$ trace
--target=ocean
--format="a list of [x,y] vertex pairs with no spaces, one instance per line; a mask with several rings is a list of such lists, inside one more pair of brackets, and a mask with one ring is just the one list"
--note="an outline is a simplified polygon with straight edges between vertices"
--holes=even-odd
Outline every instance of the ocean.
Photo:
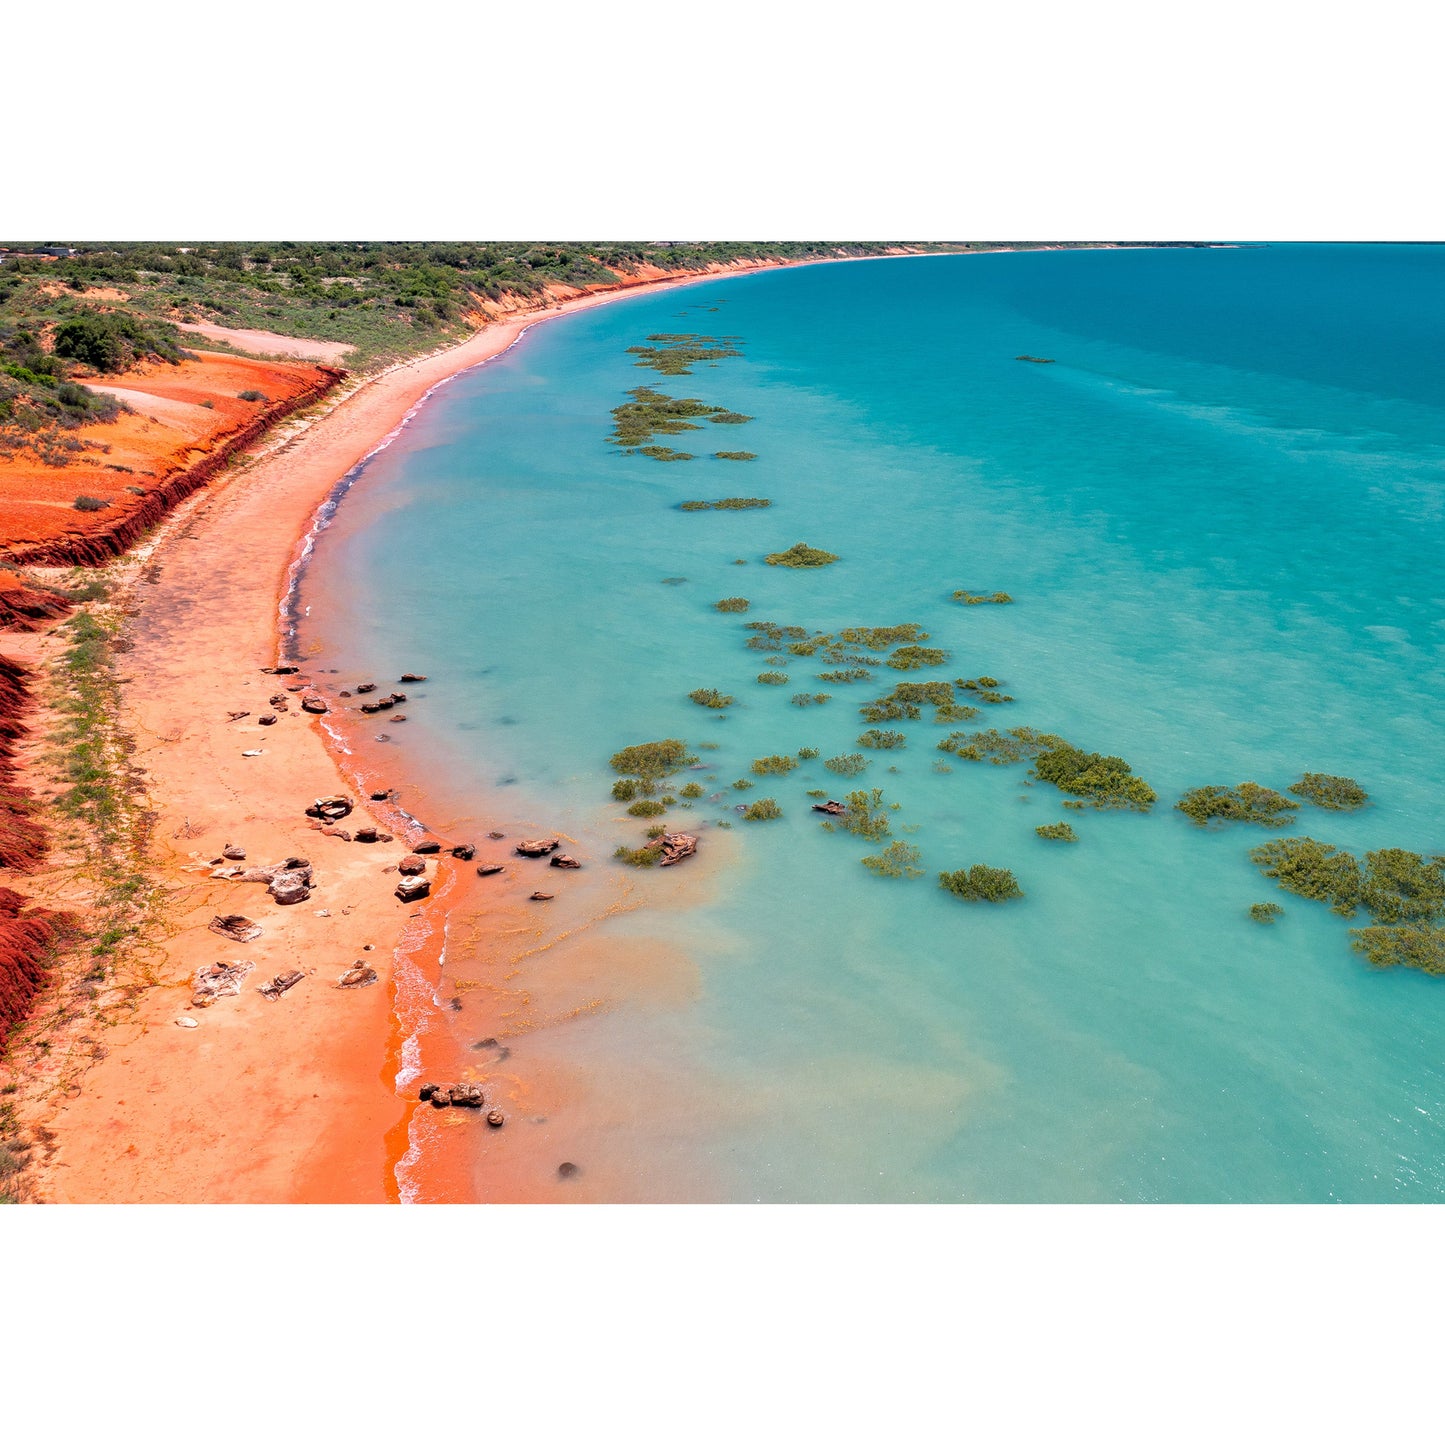
[[[526,927],[489,927],[485,879],[470,884],[449,928],[441,981],[404,979],[405,1027],[466,1049],[512,1116],[505,1132],[474,1131],[472,1197],[639,1201],[1040,1202],[1436,1201],[1445,1196],[1445,978],[1373,968],[1350,945],[1351,921],[1266,879],[1248,854],[1270,838],[1308,836],[1349,849],[1442,850],[1445,481],[1445,246],[1275,245],[921,257],[796,267],[641,293],[531,329],[509,352],[445,384],[355,477],[300,579],[302,650],[339,679],[427,674],[381,748],[408,810],[457,836],[561,830],[583,870],[538,874],[559,896]],[[1149,813],[1081,808],[1029,771],[938,751],[950,733],[1023,726],[1126,761],[1159,797]],[[611,855],[645,843],[648,824],[611,797],[617,749],[658,739],[684,739],[699,762],[671,778],[666,826],[698,835],[698,855],[673,869],[634,870]],[[1351,776],[1371,795],[1354,813],[1303,805],[1291,826],[1196,825],[1173,806],[1186,789],[1251,781],[1281,790],[1308,771]],[[818,633],[915,623],[945,659],[915,671],[860,664],[747,645],[756,621]],[[695,457],[667,462],[609,445],[613,410],[641,385],[753,418],[655,438]],[[905,745],[865,749],[860,708],[906,682],[996,678],[971,721],[882,721]],[[889,837],[917,849],[921,877],[877,877],[860,862],[883,845],[824,826],[812,803],[878,788]],[[651,335],[731,337],[731,354],[669,376],[636,364]],[[980,864],[1013,871],[1022,898],[970,903],[939,887],[939,874]],[[800,540],[840,559],[808,570],[763,563]],[[753,759],[818,750],[785,775],[754,775]],[[682,511],[685,500],[769,498],[768,508]],[[857,751],[870,761],[855,778],[828,771],[823,760]],[[767,796],[783,816],[750,822],[736,810]],[[1034,828],[1064,820],[1078,842],[1042,840]],[[718,710],[688,700],[694,688],[734,697]],[[1249,916],[1260,901],[1284,907],[1272,925]],[[436,1127],[418,1119],[411,1165]],[[958,591],[1013,599],[963,606]]]

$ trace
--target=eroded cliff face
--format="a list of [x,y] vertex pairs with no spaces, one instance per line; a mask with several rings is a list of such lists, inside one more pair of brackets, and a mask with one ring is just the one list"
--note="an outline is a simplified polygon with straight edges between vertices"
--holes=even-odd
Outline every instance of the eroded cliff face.
[[[292,393],[257,411],[239,427],[215,438],[208,451],[197,459],[176,467],[122,510],[88,513],[68,512],[66,530],[52,537],[0,544],[0,565],[23,566],[99,565],[123,554],[182,500],[203,486],[239,453],[258,440],[281,419],[322,399],[348,374],[343,369],[322,366],[304,368],[311,375]],[[79,471],[66,468],[67,481],[78,487],[84,481]]]
[[[11,658],[0,657],[0,877],[15,878],[34,869],[45,857],[46,841],[35,799],[16,782],[16,742],[29,731],[23,719],[31,705],[28,670]],[[4,1047],[13,1029],[27,1016],[34,997],[45,982],[47,964],[55,945],[73,926],[68,915],[26,905],[28,900],[9,886],[0,886],[0,1050]]]

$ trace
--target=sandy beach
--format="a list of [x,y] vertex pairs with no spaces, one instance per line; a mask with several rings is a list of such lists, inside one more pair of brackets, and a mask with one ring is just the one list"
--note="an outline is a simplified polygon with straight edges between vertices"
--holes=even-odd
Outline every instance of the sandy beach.
[[[500,317],[459,346],[394,367],[350,389],[306,419],[290,422],[175,511],[132,560],[123,685],[123,718],[153,817],[152,852],[168,894],[167,931],[152,966],[155,979],[130,1021],[108,1033],[99,1059],[45,1114],[46,1158],[35,1167],[37,1195],[51,1201],[387,1202],[398,1199],[396,1167],[406,1150],[414,1098],[400,1098],[395,1083],[401,1044],[392,997],[403,934],[438,937],[428,915],[445,908],[449,882],[473,867],[444,853],[427,861],[433,896],[419,905],[402,904],[393,894],[407,840],[390,808],[369,813],[365,793],[387,786],[356,753],[347,757],[330,745],[326,728],[297,704],[314,686],[324,695],[346,680],[268,673],[280,660],[280,603],[316,514],[341,479],[390,435],[436,384],[503,351],[533,324],[610,300],[638,285],[676,285],[761,268],[751,264],[676,277],[641,275],[624,287],[554,298],[538,310]],[[227,844],[244,848],[248,865],[304,858],[315,872],[311,897],[289,907],[272,901],[263,885],[212,877]],[[373,825],[395,837],[369,846],[324,833],[304,811],[315,799],[340,792],[357,800],[344,829]],[[239,993],[202,1009],[191,1006],[196,969],[237,960],[255,964]],[[459,1156],[434,1161],[428,1197],[468,1198],[466,1172]],[[216,915],[243,914],[263,928],[253,942],[233,942],[208,927]],[[303,980],[274,1001],[257,991],[260,981],[298,970]],[[375,986],[341,990],[337,980],[357,963],[376,969]],[[515,905],[519,881],[497,891],[497,906]]]

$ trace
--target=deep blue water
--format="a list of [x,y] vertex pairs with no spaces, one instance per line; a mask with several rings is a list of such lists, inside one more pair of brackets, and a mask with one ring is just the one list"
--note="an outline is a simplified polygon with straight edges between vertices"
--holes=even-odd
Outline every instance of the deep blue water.
[[[663,959],[689,985],[631,1001],[623,973],[611,1009],[517,1039],[517,1060],[566,1061],[612,1082],[607,1109],[579,1100],[570,1129],[612,1160],[612,1197],[802,1200],[1188,1201],[1439,1200],[1445,1186],[1445,980],[1371,969],[1349,948],[1349,923],[1274,887],[1247,858],[1262,829],[1199,830],[1171,806],[1184,788],[1249,779],[1283,788],[1304,770],[1348,773],[1367,787],[1373,806],[1349,816],[1305,807],[1291,830],[1353,848],[1442,849],[1445,485],[1445,247],[1274,246],[924,258],[797,268],[632,297],[536,329],[508,354],[440,389],[397,443],[373,459],[320,543],[305,589],[309,632],[341,669],[432,675],[405,740],[406,767],[452,810],[498,794],[582,840],[594,891],[634,885],[659,904],[609,920],[572,948]],[[609,798],[609,754],[631,741],[686,737],[723,789],[765,753],[854,751],[861,705],[901,680],[985,674],[1018,699],[960,727],[1033,725],[1127,760],[1160,794],[1152,814],[1073,812],[1022,767],[943,762],[932,721],[895,723],[909,738],[850,785],[815,763],[671,817],[703,831],[698,860],[640,879],[607,858],[644,829]],[[828,686],[815,659],[793,658],[787,687],[760,686],[744,623],[757,618],[821,629],[917,621],[952,655],[945,668]],[[664,464],[607,446],[611,409],[642,384],[753,414],[750,424],[659,439],[702,455]],[[878,880],[858,863],[874,846],[819,829],[807,790],[883,787],[900,837],[921,849],[924,879]],[[745,354],[673,379],[635,367],[625,348],[673,330],[740,334]],[[1027,896],[1005,905],[965,905],[937,888],[937,872],[981,862],[1013,869]],[[841,555],[839,564],[808,573],[764,566],[761,557],[801,539]],[[680,513],[678,501],[741,494],[773,498],[767,511]],[[778,822],[737,822],[732,804],[770,794],[785,808]],[[1012,606],[957,606],[956,588],[1012,594]],[[723,715],[686,700],[701,685],[739,698]],[[1034,825],[1069,818],[1081,841],[1041,842]],[[1272,928],[1250,921],[1248,905],[1274,898],[1286,913]],[[749,597],[747,616],[717,614],[713,601]],[[711,459],[718,447],[757,452],[746,464]],[[823,706],[790,705],[803,690],[831,693]]]

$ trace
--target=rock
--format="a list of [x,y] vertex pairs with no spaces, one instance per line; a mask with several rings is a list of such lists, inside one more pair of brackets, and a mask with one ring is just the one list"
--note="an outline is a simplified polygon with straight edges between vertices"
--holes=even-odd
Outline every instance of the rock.
[[269,983],[261,985],[258,990],[269,999],[274,1001],[301,981],[305,976],[300,970],[292,970],[273,977]]
[[242,981],[256,967],[253,961],[238,960],[227,964],[218,962],[200,967],[194,976],[192,1004],[197,1007],[208,1007],[220,998],[236,996],[240,993]]
[[192,1018],[182,1017],[175,1020],[176,1025],[183,1028],[192,1029],[198,1027],[198,1021]]
[[493,840],[502,840],[505,836],[502,832],[496,831],[490,831],[487,836]]
[[389,695],[390,701],[394,704],[400,704],[407,701],[407,695],[403,693],[394,692]]
[[282,710],[286,710],[289,706],[289,700],[284,693],[272,694],[268,699],[269,706]]
[[249,942],[261,936],[262,928],[247,917],[240,915],[219,915],[214,917],[208,927],[213,931],[239,942]]
[[420,675],[408,672],[401,675],[399,681],[403,683],[417,683],[427,681],[426,675]]
[[332,795],[316,799],[305,811],[307,816],[318,818],[328,822],[335,822],[349,814],[354,806],[353,800],[347,795]]
[[379,977],[376,971],[362,961],[358,961],[339,977],[337,986],[342,989],[353,989],[366,987],[377,982]]
[[580,1167],[570,1161],[559,1164],[557,1171],[558,1177],[562,1179],[568,1179],[577,1177],[581,1172]]
[[429,896],[431,885],[430,881],[424,877],[408,877],[401,880],[394,891],[396,897],[404,903],[408,903],[421,900]]
[[419,1094],[419,1100],[423,1102],[430,1100],[435,1093],[441,1086],[434,1082],[429,1082],[422,1085]]
[[392,719],[392,723],[403,723],[407,721],[407,715],[403,714],[395,714]]
[[487,1114],[486,1119],[487,1124],[493,1128],[499,1128],[504,1125],[505,1119],[501,1111],[494,1109]]
[[433,1107],[439,1109],[449,1107],[451,1103],[450,1091],[442,1087],[437,1087],[430,1096],[429,1101]]
[[354,690],[357,694],[362,695],[368,694],[375,691],[376,687],[375,683],[358,684]]
[[475,847],[470,844],[460,844],[452,847],[451,851],[451,855],[455,858],[462,861],[469,861],[474,857],[475,851]]
[[250,715],[249,711],[242,710],[240,711],[228,711],[228,721],[233,722]]
[[461,1107],[479,1109],[483,1106],[484,1102],[483,1092],[480,1086],[475,1084],[459,1084],[453,1086],[450,1091],[451,1102],[454,1107]]
[[276,724],[277,718],[274,714],[267,714],[259,716],[257,720],[259,726],[270,726]]
[[477,875],[483,877],[495,875],[504,872],[504,865],[496,863],[481,864],[476,868]]
[[379,704],[371,703],[363,703],[360,710],[366,714],[374,714],[380,710]]
[[408,854],[398,864],[398,871],[404,875],[421,875],[425,873],[426,865],[425,859],[414,854]]
[[254,757],[262,755],[263,750],[259,749],[252,750],[244,750],[240,755],[244,757]]
[[239,845],[232,844],[228,843],[222,850],[222,857],[237,861],[243,860],[247,857],[245,848]]
[[549,859],[551,867],[566,869],[579,869],[582,865],[575,858],[563,853],[556,853]]
[[696,836],[680,832],[663,833],[658,841],[661,852],[658,866],[671,866],[697,853],[698,841]]
[[413,846],[414,854],[427,855],[439,854],[441,847],[440,843],[434,840],[426,840]]
[[303,711],[313,714],[323,714],[329,711],[328,706],[324,700],[315,694],[308,694],[301,699],[301,707]]
[[813,805],[812,810],[832,816],[843,816],[847,811],[846,806],[838,801],[829,799],[826,803]]
[[545,839],[523,840],[517,845],[515,850],[518,854],[529,857],[537,857],[544,856],[558,849],[561,841],[557,838]]
[[556,895],[538,890],[529,895],[530,901],[551,901]]
[[352,834],[348,830],[333,826],[326,826],[319,829],[324,835],[338,838],[346,842],[352,841]]
[[343,689],[339,692],[338,696],[342,698],[350,698],[352,695],[351,691]]
[[391,794],[389,790],[383,790],[370,793],[369,797],[371,801],[386,801],[390,800]]
[[295,665],[283,665],[272,668],[261,670],[277,675],[291,675],[299,672],[299,667]]
[[277,904],[290,905],[304,902],[310,895],[310,888],[300,873],[280,872],[269,883],[268,891]]
[[376,843],[379,839],[378,831],[375,827],[367,825],[355,830],[353,840],[359,843],[367,844]]

